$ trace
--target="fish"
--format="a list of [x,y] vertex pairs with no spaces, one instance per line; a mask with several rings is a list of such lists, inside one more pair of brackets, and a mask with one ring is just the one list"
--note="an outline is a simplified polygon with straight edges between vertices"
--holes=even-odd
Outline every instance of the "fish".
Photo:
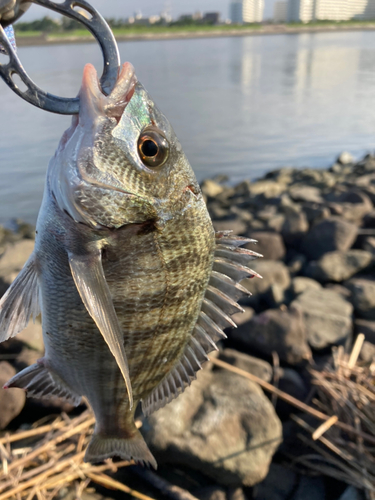
[[48,167],[43,199],[37,221],[34,251],[17,277],[0,301],[0,342],[13,337],[41,313],[45,355],[34,364],[15,375],[3,388],[23,388],[29,396],[40,398],[57,397],[78,406],[84,398],[95,414],[95,430],[85,454],[85,461],[98,462],[114,456],[157,467],[156,461],[135,424],[135,411],[140,405],[146,417],[179,396],[192,382],[218,340],[226,338],[224,328],[236,326],[230,315],[243,310],[236,302],[250,293],[239,282],[246,277],[260,276],[248,267],[249,262],[261,254],[240,247],[254,240],[232,235],[230,231],[215,233],[199,184],[170,123],[138,80],[131,63],[124,63],[113,91],[107,96],[102,93],[95,68],[89,64],[85,66],[79,95],[80,110],[64,133]]

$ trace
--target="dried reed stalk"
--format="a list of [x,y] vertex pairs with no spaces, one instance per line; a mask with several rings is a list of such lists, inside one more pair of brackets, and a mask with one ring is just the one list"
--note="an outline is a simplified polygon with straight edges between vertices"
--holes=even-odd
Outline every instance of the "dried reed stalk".
[[[40,500],[51,500],[56,497],[61,489],[70,486],[76,482],[77,496],[82,494],[91,481],[129,493],[142,500],[152,500],[151,498],[136,491],[116,481],[103,473],[107,471],[114,472],[118,469],[133,464],[133,462],[123,461],[115,463],[111,460],[107,460],[104,465],[94,465],[83,462],[84,450],[92,434],[95,420],[90,410],[86,410],[80,416],[70,419],[67,415],[63,414],[47,425],[42,425],[39,421],[29,430],[11,434],[6,434],[0,438],[0,457],[2,465],[0,469],[0,500],[12,499],[29,500],[36,498]],[[137,421],[137,426],[141,427],[141,422]]]
[[302,412],[325,422],[317,427],[312,427],[300,417],[292,417],[308,434],[308,438],[305,434],[298,434],[299,438],[315,452],[296,457],[294,461],[312,470],[328,476],[333,477],[364,490],[368,500],[375,500],[375,362],[369,365],[357,362],[364,342],[364,336],[359,334],[350,354],[346,354],[341,346],[333,351],[332,361],[321,370],[311,368],[312,382],[316,389],[313,401],[314,407],[300,401],[252,374],[216,359],[210,359],[214,364],[238,374],[258,383],[261,387],[287,402]]

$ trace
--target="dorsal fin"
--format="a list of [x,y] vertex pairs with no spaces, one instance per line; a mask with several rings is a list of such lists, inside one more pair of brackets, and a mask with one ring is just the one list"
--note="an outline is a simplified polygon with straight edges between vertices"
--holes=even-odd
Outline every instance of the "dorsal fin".
[[182,357],[172,370],[142,403],[143,413],[147,416],[161,408],[174,399],[190,385],[192,380],[196,378],[196,372],[201,369],[201,364],[208,359],[206,355],[217,348],[215,342],[227,338],[222,329],[236,326],[230,315],[243,310],[237,303],[239,299],[250,295],[248,291],[237,282],[244,278],[253,276],[262,277],[247,267],[248,262],[262,255],[247,249],[237,248],[242,245],[256,241],[250,239],[231,235],[230,230],[216,233],[216,246],[213,269],[197,321],[190,338],[187,343]]

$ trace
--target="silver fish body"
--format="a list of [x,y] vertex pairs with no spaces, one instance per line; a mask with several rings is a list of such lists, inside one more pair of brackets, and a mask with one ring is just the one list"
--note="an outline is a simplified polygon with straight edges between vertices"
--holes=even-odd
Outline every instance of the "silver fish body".
[[116,455],[157,466],[155,460],[134,423],[134,411],[141,401],[145,415],[155,411],[179,395],[190,383],[219,338],[225,337],[221,329],[235,325],[229,316],[241,309],[236,302],[248,292],[237,283],[243,278],[256,275],[245,265],[258,254],[238,248],[248,239],[233,237],[226,233],[215,234],[199,186],[169,123],[137,81],[130,65],[124,65],[116,87],[109,97],[101,95],[94,69],[89,65],[85,69],[81,94],[81,112],[63,137],[48,170],[44,197],[37,224],[35,251],[0,303],[0,341],[15,335],[26,326],[29,317],[42,312],[45,355],[39,362],[16,375],[7,385],[26,389],[29,395],[40,397],[58,396],[77,404],[85,397],[94,411],[96,421],[95,432],[86,454],[86,460],[97,461]]

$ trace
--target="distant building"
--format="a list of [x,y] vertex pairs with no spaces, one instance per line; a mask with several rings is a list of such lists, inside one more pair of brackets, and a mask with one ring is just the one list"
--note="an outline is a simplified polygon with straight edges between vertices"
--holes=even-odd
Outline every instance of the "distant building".
[[206,23],[214,24],[218,24],[220,21],[220,13],[218,12],[208,12],[203,15],[202,21]]
[[274,5],[274,9],[273,20],[276,23],[285,23],[287,20],[287,1],[276,1]]
[[230,17],[233,23],[241,24],[246,23],[263,22],[264,4],[264,0],[233,0],[230,5]]
[[314,20],[325,20],[342,21],[354,19],[362,20],[371,19],[375,19],[375,0],[288,0],[287,11],[287,20],[290,22],[308,22]]
[[314,20],[314,12],[315,0],[288,0],[287,11],[287,22],[308,22]]

